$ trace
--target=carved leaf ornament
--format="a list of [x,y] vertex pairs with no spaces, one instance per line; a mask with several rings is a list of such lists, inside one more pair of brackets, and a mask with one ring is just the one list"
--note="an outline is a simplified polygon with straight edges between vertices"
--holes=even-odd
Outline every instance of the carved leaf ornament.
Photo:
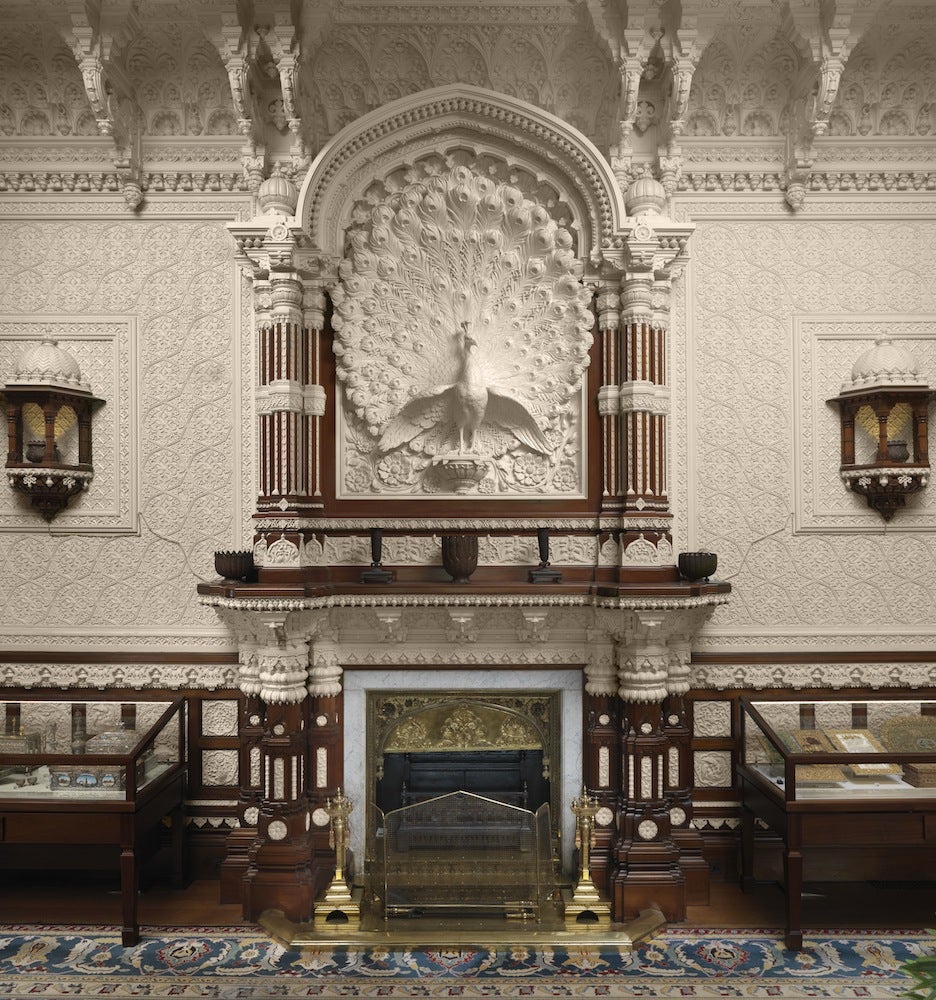
[[571,234],[519,190],[460,167],[412,183],[359,216],[348,232],[348,251],[334,289],[337,373],[344,385],[343,488],[345,495],[479,493],[516,495],[526,493],[568,495],[581,489],[582,381],[592,341],[589,291],[581,285]]

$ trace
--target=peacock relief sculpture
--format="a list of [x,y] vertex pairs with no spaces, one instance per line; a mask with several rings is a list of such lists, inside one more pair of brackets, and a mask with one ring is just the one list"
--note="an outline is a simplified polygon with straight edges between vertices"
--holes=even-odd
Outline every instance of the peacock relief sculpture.
[[348,253],[339,270],[339,283],[332,289],[338,377],[344,386],[341,477],[343,495],[428,495],[477,493],[508,497],[525,494],[568,496],[582,491],[583,408],[581,387],[592,341],[591,293],[580,283],[571,234],[517,188],[458,166],[413,182],[370,208],[348,231]]

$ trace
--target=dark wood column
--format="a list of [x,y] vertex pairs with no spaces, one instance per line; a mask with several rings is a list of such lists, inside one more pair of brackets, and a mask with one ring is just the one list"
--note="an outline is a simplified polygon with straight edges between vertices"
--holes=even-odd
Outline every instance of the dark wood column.
[[244,877],[244,917],[256,921],[265,909],[280,909],[289,920],[302,922],[312,918],[315,888],[311,862],[310,814],[307,793],[307,761],[310,700],[306,690],[309,651],[307,639],[287,635],[284,628],[285,614],[280,622],[268,622],[272,641],[257,648],[257,663],[260,686],[259,704],[262,712],[259,746],[261,792],[255,839],[248,853],[249,865]]
[[703,845],[700,833],[692,827],[693,805],[691,793],[694,782],[691,744],[692,730],[691,704],[684,698],[690,687],[690,669],[691,643],[687,636],[677,636],[670,640],[670,657],[667,684],[668,693],[663,705],[663,731],[667,744],[665,795],[670,821],[671,837],[679,852],[679,862],[686,880],[686,900],[688,904],[704,905],[709,902],[710,876],[708,864],[703,855]]
[[613,851],[615,839],[615,819],[620,811],[621,757],[619,744],[620,718],[620,702],[617,693],[616,669],[612,661],[605,662],[598,648],[590,650],[590,656],[585,672],[586,681],[583,703],[583,783],[589,794],[597,798],[599,805],[594,827],[594,845],[590,853],[590,871],[595,885],[606,895],[610,895],[610,876],[613,863]]
[[249,852],[254,843],[262,796],[261,767],[261,741],[263,733],[263,706],[259,696],[259,682],[256,646],[242,642],[239,654],[240,666],[240,687],[245,696],[239,707],[238,731],[240,736],[239,759],[240,788],[238,794],[238,817],[240,825],[229,833],[226,845],[226,854],[220,866],[220,902],[241,902],[243,894],[243,879],[249,867]]
[[686,908],[685,878],[679,863],[679,851],[671,836],[670,809],[666,794],[666,774],[670,745],[664,730],[663,714],[670,653],[666,643],[665,612],[633,613],[631,626],[618,652],[619,693],[622,701],[621,730],[622,777],[618,821],[618,835],[614,848],[611,881],[612,916],[619,921],[631,919],[649,906],[658,906],[668,920],[684,920]]
[[[311,667],[308,688],[310,695],[310,724],[308,732],[309,779],[307,791],[312,820],[311,839],[316,895],[325,890],[330,883],[335,871],[336,859],[334,848],[330,842],[329,817],[324,807],[326,798],[333,798],[344,785],[344,700],[336,637],[323,629],[313,640],[311,651]],[[355,802],[352,822],[364,822],[365,803]],[[342,865],[347,864],[347,859],[342,859]]]

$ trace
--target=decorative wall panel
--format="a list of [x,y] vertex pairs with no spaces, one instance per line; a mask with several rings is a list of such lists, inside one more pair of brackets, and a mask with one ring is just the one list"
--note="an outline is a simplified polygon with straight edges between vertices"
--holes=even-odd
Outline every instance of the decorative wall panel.
[[[179,648],[229,646],[229,637],[214,615],[196,605],[195,583],[213,578],[213,551],[240,546],[244,534],[244,508],[252,503],[245,475],[253,436],[245,437],[242,383],[251,379],[249,351],[241,351],[239,324],[242,299],[224,223],[250,208],[246,200],[151,200],[136,218],[108,211],[121,203],[62,197],[0,202],[0,266],[6,278],[0,287],[0,346],[4,368],[20,337],[39,335],[48,324],[67,338],[96,393],[108,401],[95,415],[95,466],[100,468],[87,496],[50,528],[37,532],[20,529],[22,513],[11,523],[10,496],[2,496],[0,514],[16,532],[0,533],[0,556],[6,568],[0,586],[0,633],[6,648],[62,645],[71,649],[132,648],[137,642]],[[133,532],[125,537],[67,533],[68,526],[89,523],[92,529]]]
[[936,291],[928,273],[936,251],[936,214],[932,201],[882,196],[874,199],[841,197],[811,202],[808,217],[781,216],[767,197],[688,199],[679,205],[698,225],[682,305],[689,303],[685,326],[674,325],[674,463],[685,455],[688,481],[677,489],[677,517],[685,527],[688,548],[709,548],[719,554],[719,577],[733,582],[732,601],[716,611],[697,646],[731,649],[931,649],[936,631],[936,542],[929,529],[933,499],[925,495],[889,528],[838,486],[838,434],[834,412],[826,413],[824,399],[836,394],[870,334],[887,318],[900,339],[920,354],[921,370],[936,367],[932,341]]

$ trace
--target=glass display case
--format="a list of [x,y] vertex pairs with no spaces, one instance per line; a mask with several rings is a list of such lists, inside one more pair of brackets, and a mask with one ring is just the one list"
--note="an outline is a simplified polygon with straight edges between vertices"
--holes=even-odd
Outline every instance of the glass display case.
[[139,937],[137,906],[140,865],[160,853],[169,826],[172,883],[179,888],[183,883],[183,804],[185,781],[185,700],[124,702],[109,700],[76,700],[38,696],[0,703],[0,868],[8,870],[105,870],[110,867],[120,871],[124,945],[134,945]]
[[138,793],[183,760],[182,701],[127,703],[108,701],[65,701],[25,700],[0,702],[0,799],[26,800],[133,801]]
[[868,865],[879,855],[890,869],[901,867],[916,882],[936,879],[936,700],[854,698],[846,700],[740,700],[738,777],[742,807],[741,882],[746,890],[754,885],[755,828],[758,822],[780,837],[783,847],[783,874],[786,899],[786,944],[791,949],[802,948],[801,915],[805,856],[825,878],[830,851],[844,862],[850,851],[863,878],[870,878]]
[[900,700],[852,701],[755,701],[742,698],[740,765],[787,801],[853,798],[915,799],[936,797],[936,702]]

